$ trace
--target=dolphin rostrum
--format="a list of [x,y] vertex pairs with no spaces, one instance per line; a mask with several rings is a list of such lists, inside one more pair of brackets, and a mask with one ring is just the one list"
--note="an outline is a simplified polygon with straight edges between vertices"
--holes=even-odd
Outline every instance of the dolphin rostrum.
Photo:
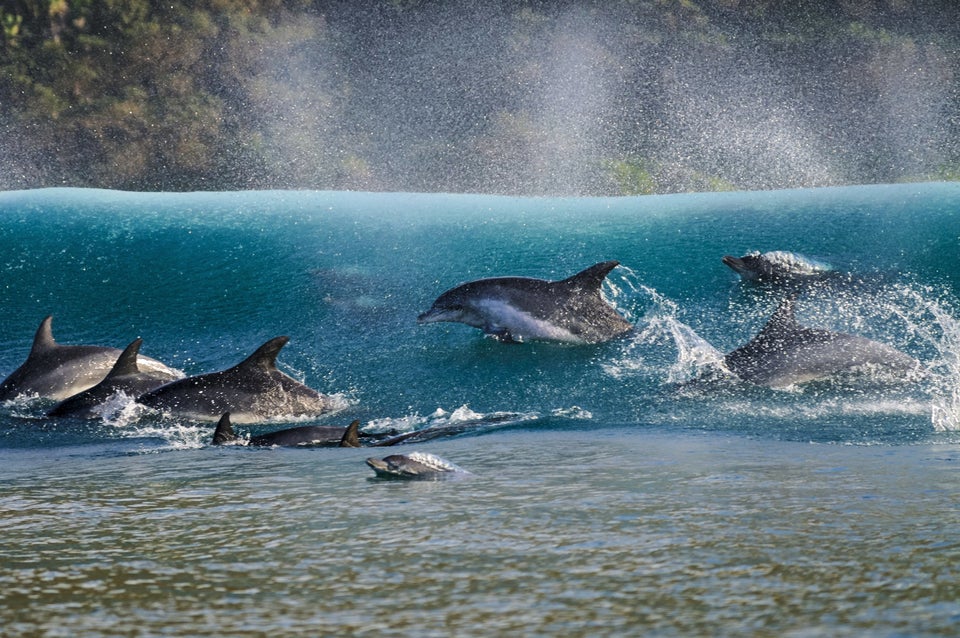
[[230,418],[230,413],[224,413],[217,425],[212,441],[213,445],[222,445],[234,443],[251,446],[293,446],[360,447],[359,436],[359,420],[355,420],[346,428],[330,426],[306,426],[289,428],[257,436],[252,436],[247,440],[235,434]]
[[277,418],[318,415],[333,409],[330,398],[304,385],[277,369],[276,360],[278,353],[289,340],[285,335],[266,342],[246,359],[232,368],[212,373],[189,377],[166,384],[139,397],[136,402],[172,415],[202,421],[218,421],[225,412],[230,412],[235,423],[255,423]]
[[596,264],[564,280],[554,281],[522,277],[500,277],[471,281],[449,290],[436,299],[431,308],[418,317],[418,323],[460,322],[477,328],[503,342],[521,342],[527,339],[583,343],[598,343],[612,339],[631,330],[632,326],[601,297],[601,285],[607,274],[620,262],[608,261]]
[[132,342],[123,351],[106,377],[96,385],[64,400],[52,408],[46,415],[54,417],[95,418],[101,415],[99,408],[112,396],[122,392],[132,399],[171,381],[171,377],[167,374],[149,370],[142,370],[138,364],[138,354],[143,340],[139,338]]
[[754,384],[777,388],[828,377],[839,372],[868,365],[903,374],[919,368],[919,361],[890,346],[864,337],[821,329],[807,328],[797,322],[794,315],[795,293],[785,299],[761,331],[749,342],[726,355],[724,361],[726,368],[741,379]]
[[444,478],[470,476],[469,472],[452,463],[433,454],[421,452],[413,452],[405,455],[400,454],[387,456],[382,459],[368,458],[365,463],[373,469],[377,476],[381,478],[398,478],[436,480]]
[[[96,385],[110,372],[122,351],[116,348],[88,345],[63,345],[56,342],[52,334],[52,316],[47,316],[41,323],[36,333],[31,350],[25,362],[8,376],[0,385],[0,400],[9,400],[21,395],[36,395],[45,399],[63,400]],[[183,377],[182,373],[148,357],[140,355],[137,360],[142,367],[171,381]]]

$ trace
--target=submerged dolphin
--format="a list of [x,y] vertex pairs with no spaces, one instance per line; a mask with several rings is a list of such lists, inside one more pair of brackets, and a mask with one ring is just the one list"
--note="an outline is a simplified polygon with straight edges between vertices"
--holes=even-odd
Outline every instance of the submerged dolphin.
[[[52,316],[47,316],[41,323],[36,333],[30,353],[25,362],[0,383],[0,401],[12,399],[20,395],[36,395],[45,399],[63,400],[96,385],[110,372],[122,351],[116,348],[88,345],[64,345],[56,343],[52,334]],[[144,369],[165,377],[168,382],[184,375],[156,360],[140,355],[137,360]]]
[[230,413],[224,413],[217,425],[212,440],[212,445],[221,445],[239,442],[249,446],[317,446],[360,447],[359,436],[359,420],[355,420],[346,428],[330,426],[304,426],[285,429],[261,435],[253,436],[246,440],[236,435],[232,428]]
[[131,343],[120,355],[113,367],[104,379],[94,386],[70,397],[61,402],[49,411],[47,415],[53,417],[95,418],[101,415],[98,409],[112,396],[122,392],[130,397],[135,398],[172,380],[168,374],[147,370],[141,370],[138,364],[138,354],[143,340],[138,338]]
[[255,423],[275,418],[295,416],[313,416],[332,410],[330,398],[295,380],[276,368],[277,354],[290,339],[282,335],[265,343],[246,359],[234,367],[222,371],[190,377],[166,384],[139,397],[136,402],[174,415],[202,421],[218,421],[225,412],[230,412],[234,421],[240,423]]
[[366,460],[367,465],[373,469],[378,477],[385,478],[426,479],[431,480],[456,476],[463,476],[471,474],[456,465],[433,454],[420,452],[413,452],[406,455],[391,455],[382,459],[370,458]]
[[917,369],[920,365],[917,360],[888,345],[859,336],[801,326],[794,317],[795,294],[785,299],[765,326],[751,341],[726,355],[723,361],[726,367],[743,381],[776,388],[828,377],[836,373],[866,365],[873,365],[893,372],[904,373]]
[[603,280],[619,262],[608,261],[596,264],[567,279],[555,281],[521,277],[502,277],[477,280],[457,286],[438,297],[429,310],[418,317],[418,323],[460,322],[480,329],[503,342],[520,342],[527,339],[559,341],[577,343],[600,343],[624,334],[633,326],[603,300],[600,291]]
[[762,254],[758,251],[754,251],[739,258],[728,255],[722,257],[722,262],[740,275],[741,279],[747,281],[772,281],[811,278],[823,276],[834,271],[830,265],[809,258],[799,254],[786,251],[772,251]]

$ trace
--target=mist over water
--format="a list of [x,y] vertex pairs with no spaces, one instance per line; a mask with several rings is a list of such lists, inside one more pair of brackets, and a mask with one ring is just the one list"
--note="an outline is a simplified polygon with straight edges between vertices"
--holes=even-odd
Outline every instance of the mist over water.
[[[956,62],[933,42],[889,35],[863,26],[863,33],[825,33],[804,45],[784,43],[762,31],[770,26],[744,18],[735,28],[732,42],[721,17],[641,6],[600,8],[566,5],[510,10],[445,3],[404,13],[383,5],[362,16],[331,16],[330,28],[350,24],[352,41],[336,51],[347,77],[360,77],[332,124],[351,133],[338,139],[346,153],[356,143],[366,187],[379,190],[448,191],[549,195],[625,194],[630,192],[803,187],[930,178],[957,158],[952,136],[957,125]],[[322,164],[327,148],[317,157],[305,151],[294,165]],[[326,61],[318,74],[305,69],[305,78],[337,76]],[[663,24],[686,19],[703,25],[697,30]]]
[[[239,29],[223,15],[201,13],[212,25],[193,45],[203,51],[174,59],[192,74],[184,95],[146,96],[123,106],[133,110],[112,124],[130,139],[113,149],[109,127],[77,140],[88,121],[76,105],[47,118],[27,119],[14,106],[0,113],[6,132],[0,188],[71,185],[146,190],[223,190],[257,188],[469,192],[536,195],[605,195],[725,189],[767,189],[950,178],[958,172],[960,111],[957,38],[948,26],[958,13],[955,3],[897,3],[769,7],[710,1],[682,3],[398,3],[336,3],[284,10]],[[169,81],[140,64],[141,81],[130,69],[98,68],[100,75],[131,78],[113,90],[139,95],[143,85]],[[170,126],[168,139],[151,142],[150,130]],[[149,118],[179,110],[185,119],[154,122]],[[149,15],[162,29],[167,15]]]

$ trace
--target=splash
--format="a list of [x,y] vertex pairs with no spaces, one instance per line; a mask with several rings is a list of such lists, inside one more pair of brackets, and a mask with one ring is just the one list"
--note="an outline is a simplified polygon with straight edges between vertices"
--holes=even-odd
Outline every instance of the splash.
[[[636,273],[627,267],[622,266],[616,270],[623,272],[614,281],[610,276],[604,286],[605,295],[629,321],[635,324],[635,333],[626,343],[621,354],[613,360],[602,364],[604,371],[612,377],[618,379],[635,374],[663,376],[661,383],[672,384],[695,378],[702,371],[722,365],[723,354],[679,319],[680,308],[677,303],[667,298],[653,288],[641,283]],[[676,348],[676,358],[671,362],[664,359],[666,350],[672,346]],[[641,314],[640,308],[647,309]]]
[[364,432],[372,434],[401,434],[432,429],[439,429],[457,426],[475,425],[479,430],[489,426],[498,426],[512,424],[539,419],[542,415],[535,412],[515,412],[499,411],[484,413],[474,411],[466,404],[450,412],[440,407],[427,417],[415,414],[398,417],[389,417],[374,419],[360,429]]

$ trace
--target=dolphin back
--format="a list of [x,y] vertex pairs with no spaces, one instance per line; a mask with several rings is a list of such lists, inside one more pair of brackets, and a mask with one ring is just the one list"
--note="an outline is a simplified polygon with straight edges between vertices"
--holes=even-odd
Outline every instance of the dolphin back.
[[917,360],[891,346],[861,336],[802,326],[795,320],[794,307],[798,292],[785,297],[762,330],[746,344],[729,353],[724,359],[725,366],[742,380],[759,385],[782,387],[826,377],[861,366],[874,365],[896,372],[908,372],[920,366]]

